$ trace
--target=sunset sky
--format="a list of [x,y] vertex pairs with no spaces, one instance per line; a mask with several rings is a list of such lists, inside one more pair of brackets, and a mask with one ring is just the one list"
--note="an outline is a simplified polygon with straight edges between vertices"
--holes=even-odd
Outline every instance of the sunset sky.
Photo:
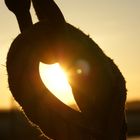
[[[126,80],[126,84],[128,92],[127,100],[129,101],[136,100],[140,100],[140,0],[54,0],[58,5],[63,13],[65,17],[66,21],[79,28],[87,34],[89,34],[92,39],[97,43],[108,56],[112,58],[120,69],[124,76]],[[9,108],[12,102],[11,98],[11,94],[8,88],[6,65],[5,63],[8,50],[12,42],[16,36],[20,33],[18,25],[14,14],[10,12],[4,4],[4,0],[0,0],[0,109],[5,108]],[[34,22],[37,22],[37,20],[33,9],[30,10],[32,14]]]

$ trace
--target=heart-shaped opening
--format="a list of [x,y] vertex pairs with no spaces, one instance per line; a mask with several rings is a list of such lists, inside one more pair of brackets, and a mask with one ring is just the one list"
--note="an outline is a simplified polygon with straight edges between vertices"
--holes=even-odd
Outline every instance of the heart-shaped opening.
[[59,63],[52,64],[50,65],[40,62],[39,65],[39,71],[41,79],[48,90],[54,95],[62,102],[73,109],[77,111],[81,112],[74,98],[71,87],[68,81],[67,73],[62,68]]

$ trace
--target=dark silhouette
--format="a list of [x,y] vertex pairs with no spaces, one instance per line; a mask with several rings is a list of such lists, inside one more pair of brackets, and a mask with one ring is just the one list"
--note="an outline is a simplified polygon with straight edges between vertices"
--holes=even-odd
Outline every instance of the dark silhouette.
[[[16,14],[20,28],[22,33],[13,41],[7,57],[7,66],[9,87],[14,97],[22,107],[23,110],[28,118],[34,123],[39,126],[45,135],[56,140],[90,140],[94,139],[101,140],[126,140],[126,134],[125,109],[126,92],[125,81],[120,71],[111,59],[107,57],[95,42],[81,31],[66,22],[61,12],[53,0],[34,0],[32,1],[39,20],[41,20],[33,26],[31,19],[26,17],[27,12],[29,17],[29,1],[21,0],[28,4],[24,4],[26,10],[14,10],[10,7],[13,7],[17,4],[19,0],[14,0],[11,4],[11,0],[5,0],[8,7],[11,10]],[[40,60],[48,64],[58,62],[66,69],[72,72],[70,79],[71,79],[70,83],[72,88],[74,97],[81,111],[82,112],[78,112],[65,105],[60,101],[45,87],[40,78],[38,69]],[[83,71],[82,75],[75,72],[79,68]],[[27,21],[26,26],[22,26],[25,21]],[[24,18],[20,18],[21,15]]]
[[19,0],[21,1],[17,0],[5,0],[5,2],[7,6],[10,11],[14,12],[15,16],[16,14],[17,21],[18,21],[21,32],[27,28],[30,28],[28,27],[32,26],[32,21],[29,10],[30,8],[30,0]]

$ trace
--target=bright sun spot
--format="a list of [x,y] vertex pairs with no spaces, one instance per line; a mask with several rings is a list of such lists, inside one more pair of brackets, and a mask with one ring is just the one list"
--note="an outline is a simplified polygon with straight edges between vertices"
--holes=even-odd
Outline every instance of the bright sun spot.
[[45,64],[41,62],[40,62],[39,66],[39,70],[40,76],[45,86],[49,89],[52,94],[53,94],[60,100],[65,104],[77,111],[81,111],[80,110],[73,96],[72,90],[70,84],[68,82],[67,76],[66,74],[59,64],[60,63],[50,64],[52,65]]

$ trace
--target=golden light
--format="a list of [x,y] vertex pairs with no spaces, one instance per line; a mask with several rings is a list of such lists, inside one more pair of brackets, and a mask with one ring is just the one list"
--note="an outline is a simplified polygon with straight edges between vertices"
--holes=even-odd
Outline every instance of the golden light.
[[46,89],[47,87],[52,94],[53,94],[60,100],[65,104],[75,110],[80,112],[80,110],[74,98],[71,87],[68,81],[67,76],[65,71],[64,73],[64,71],[59,64],[60,63],[50,64],[52,65],[45,64],[41,62],[40,62],[39,66],[39,70],[40,76],[43,82],[46,87]]

